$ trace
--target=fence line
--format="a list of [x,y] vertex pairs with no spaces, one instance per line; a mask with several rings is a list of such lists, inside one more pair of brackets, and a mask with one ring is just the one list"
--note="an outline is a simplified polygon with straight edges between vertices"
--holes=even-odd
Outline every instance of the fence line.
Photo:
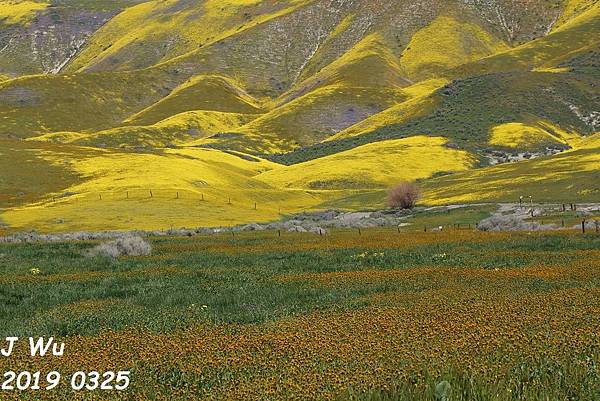
[[[107,201],[128,201],[157,199],[177,201],[182,199],[187,200],[195,200],[200,203],[215,199],[219,202],[211,202],[212,205],[247,205],[249,210],[277,210],[279,215],[283,215],[281,205],[271,203],[269,208],[261,208],[258,200],[248,200],[237,202],[229,195],[207,197],[205,192],[182,189],[149,189],[139,188],[137,189],[126,189],[118,191],[109,191],[74,193],[68,193],[61,196],[51,198],[53,202],[57,203],[61,201],[76,202],[84,197],[98,202]],[[560,214],[579,211],[581,206],[576,203],[542,203],[532,204],[528,203],[512,203],[523,210],[527,210],[533,219],[548,216],[548,212]],[[470,230],[478,228],[476,223],[453,222],[446,225],[425,225],[421,228],[426,232],[432,232],[452,230]],[[590,231],[589,223],[593,224],[591,230],[600,233],[600,222],[597,218],[589,219],[579,215],[581,231],[585,233]],[[294,209],[289,212],[296,214],[315,211],[315,207]],[[485,204],[474,204],[471,206],[500,205],[493,202]],[[561,217],[561,227],[566,228],[565,218]],[[452,206],[453,205],[439,205],[440,208]],[[358,235],[362,235],[362,231],[358,227]],[[398,232],[404,232],[398,225]],[[452,209],[446,209],[447,213],[451,213]],[[594,203],[584,204],[583,205],[595,205]],[[536,215],[536,210],[541,212]],[[600,207],[596,210],[600,213]],[[577,215],[572,217],[578,219]],[[545,223],[541,219],[541,224]]]
[[[194,200],[200,202],[214,201],[212,203],[218,203],[220,199],[223,205],[239,205],[247,203],[249,209],[259,210],[261,202],[257,200],[236,201],[231,195],[223,195],[221,198],[217,196],[209,197],[206,193],[187,190],[149,189],[137,189],[135,190],[88,192],[67,194],[50,198],[54,203],[67,202],[76,202],[80,200],[94,200],[98,202],[103,201],[122,201],[149,200],[153,199],[178,201],[179,200]],[[300,209],[299,212],[310,211],[310,208]],[[281,215],[281,206],[275,206]]]

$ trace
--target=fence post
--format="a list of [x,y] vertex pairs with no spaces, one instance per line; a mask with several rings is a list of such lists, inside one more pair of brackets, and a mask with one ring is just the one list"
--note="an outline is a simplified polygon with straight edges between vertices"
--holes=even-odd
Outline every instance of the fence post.
[[150,192],[150,197],[153,198],[153,194],[152,190],[148,191]]
[[582,233],[584,234],[586,233],[586,229],[585,225],[586,221],[584,219],[582,222]]
[[129,199],[129,191],[127,191],[126,194],[126,199]]
[[204,201],[205,199],[204,200],[204,195],[202,192],[201,196],[201,200]]
[[177,190],[176,195],[176,199],[179,199],[179,193]]
[[359,236],[362,235],[360,227],[358,229]]
[[257,210],[257,204],[255,201],[254,206],[254,210]]

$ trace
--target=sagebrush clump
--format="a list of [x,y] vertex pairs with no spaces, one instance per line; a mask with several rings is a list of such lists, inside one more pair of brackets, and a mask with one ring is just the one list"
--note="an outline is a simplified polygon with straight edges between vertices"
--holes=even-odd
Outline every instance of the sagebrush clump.
[[124,256],[142,256],[149,255],[152,250],[150,243],[138,236],[129,236],[127,237],[120,238],[113,241],[103,243],[89,250],[84,254],[88,257],[107,257],[116,258]]
[[413,209],[416,205],[417,201],[421,198],[421,189],[415,182],[403,182],[389,189],[387,202],[389,207],[397,209]]

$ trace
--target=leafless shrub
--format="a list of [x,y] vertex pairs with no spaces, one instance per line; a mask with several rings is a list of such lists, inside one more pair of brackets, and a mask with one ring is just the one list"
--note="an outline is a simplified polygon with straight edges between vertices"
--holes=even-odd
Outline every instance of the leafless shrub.
[[413,209],[416,205],[417,201],[421,198],[421,189],[415,182],[402,182],[393,187],[388,190],[388,195],[387,202],[389,207],[403,209]]
[[89,250],[85,254],[86,257],[99,257],[97,256],[116,258],[123,256],[140,256],[149,255],[152,249],[150,244],[142,238],[138,236],[129,236],[127,237],[120,238],[113,241],[103,243]]

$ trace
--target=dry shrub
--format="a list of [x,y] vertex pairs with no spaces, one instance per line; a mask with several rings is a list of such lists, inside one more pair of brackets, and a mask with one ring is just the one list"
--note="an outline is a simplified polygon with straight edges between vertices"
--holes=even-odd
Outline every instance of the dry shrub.
[[142,238],[138,236],[128,236],[119,239],[101,244],[87,251],[85,255],[88,257],[99,257],[97,256],[116,258],[123,256],[142,256],[149,255],[152,249],[150,244]]
[[409,209],[413,209],[418,201],[421,197],[421,189],[415,182],[402,182],[393,187],[388,190],[388,196],[387,200],[388,206],[392,208]]

